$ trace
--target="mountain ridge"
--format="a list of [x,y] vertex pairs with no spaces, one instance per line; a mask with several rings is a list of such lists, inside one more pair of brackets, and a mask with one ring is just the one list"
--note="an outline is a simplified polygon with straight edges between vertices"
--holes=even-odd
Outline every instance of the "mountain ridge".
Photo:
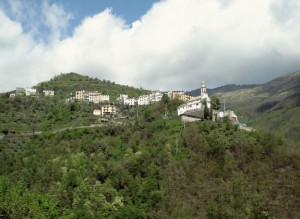
[[[228,92],[246,89],[257,88],[261,88],[263,92],[267,92],[265,91],[272,92],[277,91],[278,87],[282,87],[281,92],[283,92],[287,90],[292,90],[296,92],[300,91],[300,71],[296,71],[296,72],[289,73],[279,77],[273,79],[265,83],[261,84],[233,84],[223,85],[219,87],[213,88],[207,88],[207,91],[209,95],[213,95],[216,93],[224,92]],[[188,91],[186,93],[192,96],[198,96],[200,92],[200,88],[194,90]],[[287,84],[288,86],[284,88]]]
[[234,110],[239,117],[240,121],[248,124],[258,129],[267,129],[279,133],[287,138],[297,142],[299,138],[296,133],[300,133],[300,71],[281,76],[263,84],[241,89],[220,92],[216,89],[219,92],[210,92],[214,95],[218,97],[221,101],[226,103],[226,109]]

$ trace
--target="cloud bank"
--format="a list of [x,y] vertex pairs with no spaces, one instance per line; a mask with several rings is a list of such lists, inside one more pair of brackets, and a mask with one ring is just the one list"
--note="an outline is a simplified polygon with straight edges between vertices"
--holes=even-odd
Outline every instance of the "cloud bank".
[[62,5],[45,1],[39,6],[35,5],[30,8],[41,7],[40,21],[36,12],[29,9],[25,15],[21,15],[20,11],[26,7],[22,1],[10,1],[9,7],[0,7],[0,33],[6,33],[0,35],[0,73],[1,77],[0,86],[0,91],[6,91],[19,86],[31,86],[40,81],[47,80],[62,72],[75,72],[116,82],[151,89],[172,90],[176,89],[191,90],[200,86],[201,80],[205,80],[210,87],[234,83],[248,84],[253,83],[262,83],[282,74],[294,71],[300,70],[300,2],[296,0],[261,0],[256,2],[245,0],[166,0],[155,4],[145,15],[130,25],[116,15],[109,9],[85,18],[68,36],[68,23],[72,17],[72,13],[67,11]]

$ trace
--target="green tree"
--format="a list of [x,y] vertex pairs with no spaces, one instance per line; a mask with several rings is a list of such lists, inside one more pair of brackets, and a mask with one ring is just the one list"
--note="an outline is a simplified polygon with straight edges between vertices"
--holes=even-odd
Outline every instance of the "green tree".
[[218,97],[214,96],[212,96],[211,99],[211,109],[218,110],[220,109],[220,101]]
[[203,102],[204,106],[204,119],[209,119],[210,115],[210,112],[207,105],[207,101],[205,98]]
[[164,104],[168,104],[170,101],[170,99],[167,94],[164,93],[162,97],[162,100],[161,100]]

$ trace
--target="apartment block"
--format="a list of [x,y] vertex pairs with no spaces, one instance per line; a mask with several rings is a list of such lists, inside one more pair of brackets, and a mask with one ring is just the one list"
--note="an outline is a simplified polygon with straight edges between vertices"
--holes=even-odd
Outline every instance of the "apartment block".
[[137,101],[136,100],[135,98],[127,98],[129,99],[125,99],[123,103],[125,104],[123,105],[134,106],[135,106]]
[[141,95],[143,96],[139,96],[138,101],[138,105],[149,105],[150,104],[150,100],[149,95]]

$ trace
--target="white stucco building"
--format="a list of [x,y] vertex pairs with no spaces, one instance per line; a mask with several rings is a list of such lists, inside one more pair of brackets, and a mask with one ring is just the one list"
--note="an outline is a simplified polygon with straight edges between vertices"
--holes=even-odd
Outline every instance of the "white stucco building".
[[234,122],[238,122],[238,118],[236,114],[235,115],[234,111],[228,110],[224,112],[223,111],[219,111],[217,115],[217,119],[222,119],[227,116],[230,120]]
[[100,102],[109,102],[110,99],[109,95],[106,95],[102,94],[101,97]]
[[102,115],[102,111],[100,109],[96,109],[93,111],[93,115],[97,116],[101,116]]
[[137,101],[136,100],[135,98],[127,98],[129,99],[125,99],[123,103],[125,104],[123,105],[134,106],[135,106]]
[[138,105],[149,105],[150,103],[149,95],[141,95],[143,96],[139,96],[138,101]]
[[124,100],[128,99],[128,95],[126,94],[120,94],[119,98],[117,99],[120,101],[124,103]]
[[25,91],[25,95],[28,96],[36,96],[37,94],[37,90],[34,88],[26,88]]
[[152,92],[149,96],[150,103],[151,102],[157,102],[161,101],[162,97],[163,97],[163,93],[159,91],[154,91],[156,92]]
[[96,103],[100,103],[101,101],[101,93],[100,93],[96,91],[94,92],[89,92],[85,95],[88,97],[88,101],[91,102]]
[[201,86],[201,91],[200,96],[191,98],[191,99],[177,108],[178,117],[186,113],[187,112],[195,111],[199,110],[203,110],[205,107],[205,103],[207,107],[209,110],[211,106],[210,99],[206,91],[206,86],[204,81],[202,81]]

